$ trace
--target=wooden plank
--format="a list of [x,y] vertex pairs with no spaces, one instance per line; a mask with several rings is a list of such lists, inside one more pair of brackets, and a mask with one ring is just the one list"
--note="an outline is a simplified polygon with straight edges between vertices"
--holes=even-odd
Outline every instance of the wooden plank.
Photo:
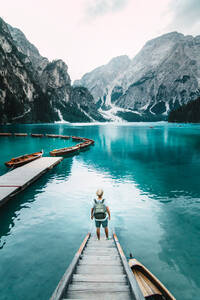
[[94,248],[103,249],[101,248],[110,249],[114,249],[115,247],[115,245],[114,244],[110,245],[105,245],[99,244],[101,245],[95,244],[90,244],[89,243],[88,248]]
[[50,299],[51,300],[60,300],[63,296],[64,292],[67,288],[71,281],[73,273],[77,265],[79,259],[85,247],[90,236],[90,233],[88,233],[85,238],[76,254],[75,255],[70,265],[64,274],[57,287]]
[[101,254],[99,255],[86,254],[84,253],[81,258],[82,259],[97,259],[102,260],[104,261],[113,259],[114,260],[120,260],[119,255],[115,254],[117,255],[112,255],[102,256]]
[[63,300],[70,299],[79,299],[98,300],[132,300],[130,292],[112,292],[108,293],[102,292],[98,293],[96,292],[92,292],[88,291],[87,293],[83,292],[71,291],[72,292],[68,292],[66,296]]
[[162,295],[162,294],[158,288],[142,273],[141,272],[138,274],[143,281],[146,286],[148,286],[149,290],[149,294],[153,295],[154,294]]
[[112,239],[108,240],[104,238],[103,238],[99,240],[97,240],[97,237],[96,239],[92,239],[91,238],[90,243],[105,244],[113,244],[114,242],[114,240]]
[[105,261],[101,260],[89,260],[85,259],[87,260],[81,260],[79,261],[79,265],[94,265],[98,266],[100,265],[104,266],[102,265],[113,266],[122,266],[121,262],[119,259],[118,261],[114,260],[109,260]]
[[121,266],[97,266],[99,267],[93,266],[85,266],[83,265],[79,266],[78,264],[76,272],[78,274],[116,274],[120,275],[125,273],[124,272]]
[[87,274],[83,275],[79,274],[74,274],[73,277],[73,282],[96,282],[98,285],[98,282],[102,282],[117,283],[127,283],[126,275],[115,275],[111,274],[107,275],[103,274]]
[[87,255],[83,256],[80,260],[80,262],[86,262],[90,261],[103,263],[104,262],[106,263],[110,261],[115,262],[120,262],[122,261],[118,258],[120,257],[114,256],[87,256],[89,255],[85,256]]
[[60,157],[54,158],[50,157],[42,157],[30,163],[15,169],[1,176],[0,177],[0,206],[1,206],[14,196],[19,192],[20,192],[26,188],[43,174],[56,165],[64,158]]
[[149,294],[149,290],[147,285],[143,282],[142,278],[140,277],[138,272],[135,270],[134,269],[133,273],[135,277],[142,292],[144,297],[146,297],[150,295],[152,295],[152,293]]
[[97,255],[100,254],[101,256],[101,253],[113,254],[117,255],[117,250],[114,248],[95,248],[87,247],[85,250],[84,254],[86,254],[86,252],[93,252],[97,254]]
[[133,275],[132,271],[129,266],[123,251],[117,237],[115,233],[113,235],[118,251],[119,254],[124,268],[125,273],[126,273],[129,284],[131,289],[132,295],[132,299],[137,300],[145,300],[145,299],[134,276]]
[[107,283],[103,283],[99,282],[97,285],[95,282],[75,282],[77,283],[70,284],[68,288],[68,291],[86,291],[103,292],[130,292],[129,287],[127,284],[123,283],[122,284],[116,283],[111,283],[113,284]]
[[112,248],[108,247],[104,247],[90,246],[90,245],[84,250],[92,250],[101,252],[102,251],[113,252],[117,252],[117,251],[116,247],[110,247]]
[[96,256],[94,255],[109,256],[109,258],[112,254],[112,256],[116,256],[117,255],[114,251],[114,253],[110,252],[106,252],[104,251],[100,252],[87,250],[84,254],[87,255],[91,255]]

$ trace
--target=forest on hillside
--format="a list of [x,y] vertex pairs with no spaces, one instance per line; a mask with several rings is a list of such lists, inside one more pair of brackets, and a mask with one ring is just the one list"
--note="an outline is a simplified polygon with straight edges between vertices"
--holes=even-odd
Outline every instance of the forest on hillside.
[[193,101],[191,101],[184,105],[170,112],[168,118],[168,122],[172,122],[194,123],[200,123],[200,96],[199,98]]

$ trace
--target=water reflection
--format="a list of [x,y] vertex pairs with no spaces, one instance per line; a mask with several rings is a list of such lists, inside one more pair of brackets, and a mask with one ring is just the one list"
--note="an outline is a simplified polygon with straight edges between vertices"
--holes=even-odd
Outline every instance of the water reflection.
[[[6,243],[6,239],[5,237],[10,235],[13,228],[18,220],[20,220],[20,213],[22,210],[29,209],[31,203],[37,200],[41,193],[44,193],[48,189],[55,180],[60,182],[66,182],[71,175],[71,170],[73,162],[73,157],[68,157],[68,159],[64,161],[51,170],[37,181],[26,190],[22,193],[16,196],[11,200],[6,203],[0,210],[0,248],[1,250]],[[54,188],[55,190],[55,185]],[[48,188],[47,187],[48,184]]]
[[[179,289],[178,295],[179,299],[186,299],[191,300],[196,298],[196,296],[200,291],[200,283],[199,270],[200,268],[199,251],[200,238],[199,237],[200,223],[199,218],[200,212],[199,201],[188,197],[181,197],[174,199],[173,204],[163,207],[162,212],[158,218],[164,233],[160,241],[161,250],[158,258],[171,268],[166,268],[164,275],[169,278],[169,285],[175,289],[178,281]],[[164,277],[161,273],[160,275],[164,281]]]
[[[165,198],[174,198],[179,193],[187,195],[200,196],[200,187],[198,183],[198,175],[200,163],[199,142],[195,135],[189,137],[187,133],[177,135],[177,132],[170,128],[160,128],[156,129],[142,128],[135,128],[123,127],[123,131],[118,128],[111,128],[99,127],[99,134],[100,137],[95,146],[95,151],[90,151],[89,157],[84,156],[79,159],[90,162],[95,168],[100,169],[104,172],[110,172],[114,178],[121,178],[124,180],[132,180],[138,184],[140,188],[144,193],[148,193],[163,201],[168,200]],[[194,174],[193,181],[190,180],[190,174]],[[99,159],[95,158],[98,152]]]
[[[5,279],[0,269],[0,276],[4,279],[0,282],[1,290],[8,294],[9,281],[16,285],[12,288],[15,294],[8,299],[27,299],[31,286],[36,286],[30,299],[47,299],[50,295],[72,257],[90,224],[90,210],[96,189],[102,186],[105,191],[105,196],[111,208],[112,218],[110,225],[114,225],[126,255],[131,251],[160,278],[178,299],[186,300],[194,299],[199,292],[199,266],[198,255],[200,243],[198,233],[200,229],[199,214],[199,206],[200,190],[198,177],[200,161],[199,127],[187,126],[180,128],[170,125],[162,124],[149,128],[151,124],[86,126],[61,124],[19,126],[19,132],[41,132],[56,133],[89,137],[96,141],[95,146],[76,156],[67,158],[58,166],[10,203],[5,208],[5,213],[0,212],[1,227],[0,232],[3,249],[1,257],[3,266],[10,266]],[[38,148],[42,142],[46,153],[53,143],[53,139],[33,140],[28,144],[31,150],[36,144]],[[26,277],[26,286],[23,290],[23,298],[20,294],[20,281],[29,270],[28,265],[32,271],[30,276]],[[19,280],[12,281],[13,271],[13,265],[18,271]],[[11,139],[5,143],[1,140],[2,145],[8,144],[12,146]],[[55,140],[55,148],[60,145],[59,140]],[[38,285],[38,269],[40,273],[40,285]],[[21,265],[17,262],[25,260],[25,264]],[[44,281],[48,276],[48,282]]]

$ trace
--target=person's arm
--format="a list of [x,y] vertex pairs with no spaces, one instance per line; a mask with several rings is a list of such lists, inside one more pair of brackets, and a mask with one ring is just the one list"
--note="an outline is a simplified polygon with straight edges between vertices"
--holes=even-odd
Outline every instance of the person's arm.
[[109,221],[111,218],[110,211],[108,206],[106,206],[106,208],[108,215]]
[[92,221],[94,216],[93,215],[94,208],[92,208],[91,211],[91,217]]

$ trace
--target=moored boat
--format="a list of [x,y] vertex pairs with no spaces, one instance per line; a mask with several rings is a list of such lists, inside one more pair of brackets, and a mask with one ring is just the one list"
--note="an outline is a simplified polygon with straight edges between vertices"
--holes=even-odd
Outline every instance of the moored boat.
[[26,133],[14,133],[14,136],[20,137],[27,136],[29,135]]
[[61,135],[51,134],[47,134],[44,136],[54,138],[59,138],[60,136]]
[[36,134],[32,133],[31,136],[34,137],[43,137],[45,135],[43,134]]
[[69,154],[79,151],[80,147],[79,143],[78,145],[77,145],[70,147],[63,148],[59,149],[55,149],[51,151],[50,150],[50,155],[53,156],[57,156]]
[[145,299],[154,300],[176,300],[173,296],[161,282],[148,270],[145,266],[135,259],[131,258],[129,261],[129,265],[132,271],[141,290]]
[[91,142],[91,144],[94,144],[94,140],[86,138],[84,138],[84,141],[89,142]]
[[79,141],[84,141],[84,138],[80,137],[72,136],[72,140]]
[[58,136],[63,139],[70,139],[70,136],[62,135]]
[[0,136],[12,136],[12,133],[0,133]]
[[81,150],[82,149],[89,147],[92,143],[89,141],[85,142],[79,144]]
[[31,153],[33,154],[27,154],[14,158],[13,157],[10,161],[6,162],[5,163],[6,166],[10,168],[14,168],[18,167],[35,160],[41,157],[42,157],[43,153],[43,150],[39,151],[41,152]]

